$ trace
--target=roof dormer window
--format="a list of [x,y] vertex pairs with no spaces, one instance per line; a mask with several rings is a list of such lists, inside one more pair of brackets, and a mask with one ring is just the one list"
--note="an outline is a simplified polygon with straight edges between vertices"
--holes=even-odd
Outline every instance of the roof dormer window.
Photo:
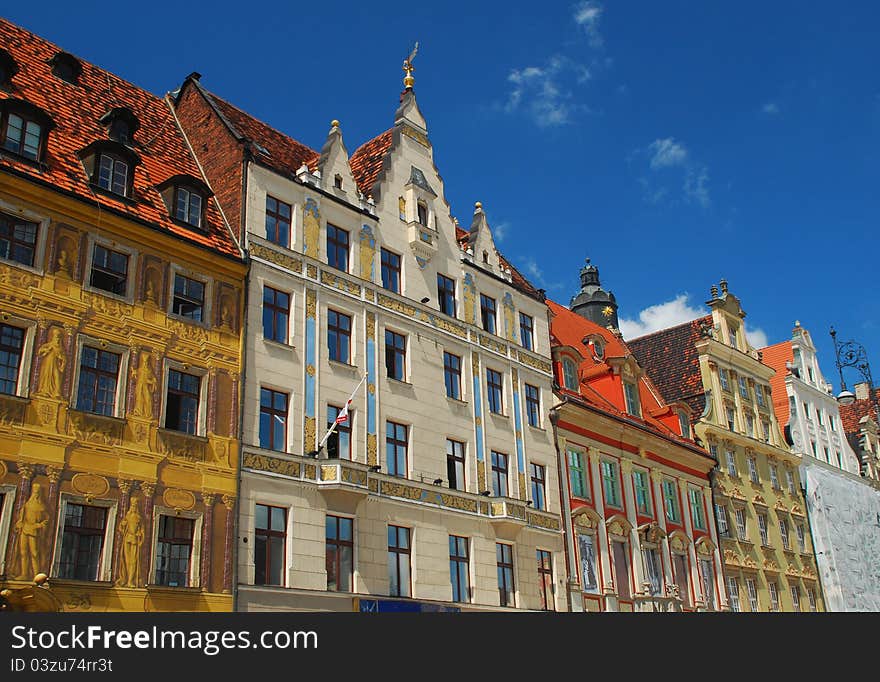
[[100,140],[93,143],[80,152],[80,157],[93,187],[121,197],[131,197],[132,193],[134,169],[140,162],[140,158],[131,149],[113,141]]
[[23,100],[8,99],[2,102],[2,116],[0,116],[0,144],[2,148],[19,156],[35,161],[41,161],[44,154],[47,134],[53,124],[50,118],[39,108]]
[[126,107],[115,107],[101,117],[100,122],[108,127],[108,135],[111,139],[124,145],[131,146],[133,142],[135,134],[139,128],[140,124],[138,119],[132,111]]
[[201,181],[193,176],[185,175],[177,175],[161,183],[157,188],[162,196],[170,215],[178,222],[200,229],[205,229],[205,209],[208,199],[211,195],[210,189]]
[[52,73],[58,78],[74,85],[78,85],[78,79],[82,71],[82,67],[79,61],[71,54],[64,52],[58,52],[48,61],[52,66]]
[[17,63],[10,53],[0,48],[0,88],[7,89],[11,89],[12,86],[11,81],[12,77],[17,73],[18,69]]

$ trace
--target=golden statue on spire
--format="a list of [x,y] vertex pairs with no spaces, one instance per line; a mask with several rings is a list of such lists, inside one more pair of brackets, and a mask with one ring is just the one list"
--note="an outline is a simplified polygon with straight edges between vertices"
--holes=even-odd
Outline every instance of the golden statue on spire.
[[409,56],[404,61],[403,66],[403,70],[406,74],[404,81],[403,81],[406,89],[412,89],[414,83],[414,79],[412,73],[414,69],[412,62],[417,53],[419,43],[416,41],[413,49]]

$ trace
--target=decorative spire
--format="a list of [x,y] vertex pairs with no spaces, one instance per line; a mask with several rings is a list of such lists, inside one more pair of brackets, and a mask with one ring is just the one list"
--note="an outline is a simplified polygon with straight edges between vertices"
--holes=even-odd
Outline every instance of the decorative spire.
[[418,42],[417,40],[411,54],[403,61],[403,70],[406,74],[403,80],[404,84],[406,90],[412,90],[414,83],[414,78],[412,74],[414,70],[412,63],[418,51]]
[[721,278],[720,283],[721,290],[723,294],[727,294],[728,292],[728,284],[726,279],[722,279]]
[[712,301],[713,300],[718,298],[718,288],[717,286],[713,284],[710,288],[710,293]]

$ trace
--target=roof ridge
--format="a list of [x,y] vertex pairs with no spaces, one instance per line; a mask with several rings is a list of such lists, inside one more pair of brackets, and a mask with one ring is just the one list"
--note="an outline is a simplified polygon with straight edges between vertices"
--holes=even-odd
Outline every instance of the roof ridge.
[[392,127],[370,138],[357,147],[353,153],[352,153],[350,158],[352,158],[358,154],[362,150],[370,144],[385,135],[389,133],[393,133],[394,127]]

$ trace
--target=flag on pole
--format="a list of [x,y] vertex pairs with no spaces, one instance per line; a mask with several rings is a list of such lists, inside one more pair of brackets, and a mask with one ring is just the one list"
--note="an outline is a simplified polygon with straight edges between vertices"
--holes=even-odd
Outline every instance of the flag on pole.
[[346,422],[349,420],[349,410],[353,400],[357,392],[361,386],[366,380],[368,375],[365,374],[359,383],[355,388],[350,397],[346,402],[343,408],[339,413],[330,427],[318,445],[318,450],[320,450],[335,430],[337,426]]

